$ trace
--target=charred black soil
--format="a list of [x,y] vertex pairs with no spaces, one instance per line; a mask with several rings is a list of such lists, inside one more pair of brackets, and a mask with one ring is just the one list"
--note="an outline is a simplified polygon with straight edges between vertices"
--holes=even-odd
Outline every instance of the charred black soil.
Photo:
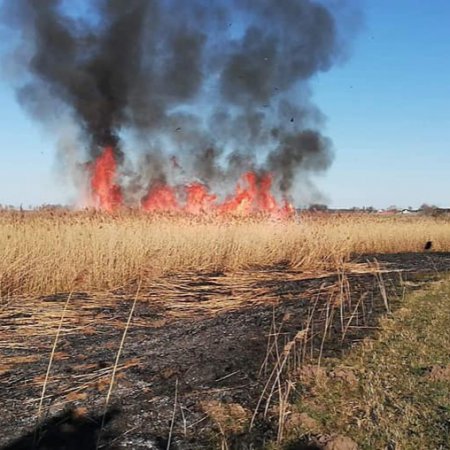
[[[278,270],[236,274],[215,274],[168,278],[157,283],[141,286],[116,373],[116,380],[101,433],[100,448],[163,449],[189,449],[218,448],[221,436],[226,436],[228,448],[261,448],[276,437],[276,417],[258,408],[252,430],[247,429],[274,364],[289,342],[293,342],[285,369],[290,371],[303,362],[331,356],[337,357],[365,337],[376,331],[379,318],[400,306],[405,290],[419,288],[430,279],[450,270],[450,254],[422,253],[410,254],[361,256],[353,268],[339,273],[313,275]],[[73,293],[68,304],[46,389],[39,429],[35,430],[39,402],[55,335],[68,295],[4,300],[0,307],[0,399],[1,449],[92,449],[96,447],[115,359],[136,292],[131,288],[100,295]],[[221,407],[233,419],[225,423],[221,418]],[[306,329],[300,345],[294,337]],[[266,405],[267,396],[263,396],[261,405]]]

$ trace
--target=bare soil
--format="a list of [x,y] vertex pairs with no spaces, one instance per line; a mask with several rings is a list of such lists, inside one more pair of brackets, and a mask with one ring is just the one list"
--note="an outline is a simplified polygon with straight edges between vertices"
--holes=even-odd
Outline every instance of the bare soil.
[[[345,273],[301,274],[279,269],[232,274],[196,274],[169,277],[156,283],[141,286],[133,316],[117,369],[116,381],[101,433],[100,448],[123,449],[165,449],[169,447],[175,449],[199,449],[218,448],[223,427],[205,405],[218,402],[249,416],[253,414],[273,363],[273,353],[268,351],[268,343],[277,339],[281,348],[312,318],[313,330],[306,354],[295,355],[290,364],[319,355],[326,322],[330,322],[322,350],[323,357],[339,357],[349,348],[376,330],[379,317],[400,306],[405,289],[417,289],[430,278],[450,270],[450,253],[421,253],[411,254],[360,256],[353,270]],[[34,298],[4,299],[0,305],[0,449],[95,449],[115,359],[138,286],[131,286],[106,294],[73,293],[68,304],[45,395],[42,421],[36,430],[38,406],[55,335],[68,294]],[[258,412],[253,430],[237,427],[226,432],[228,447],[239,449],[261,448],[276,437],[276,419]],[[389,299],[388,307],[383,296],[384,288]],[[382,270],[375,275],[374,266]],[[348,294],[342,302],[343,290]],[[274,326],[278,331],[274,338]]]

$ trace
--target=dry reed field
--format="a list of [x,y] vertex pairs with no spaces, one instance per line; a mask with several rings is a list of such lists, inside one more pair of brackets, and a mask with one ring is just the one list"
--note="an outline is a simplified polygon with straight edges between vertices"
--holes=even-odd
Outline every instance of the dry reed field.
[[341,268],[355,257],[366,254],[412,252],[422,251],[426,241],[433,241],[433,251],[450,251],[450,219],[442,217],[413,216],[380,216],[373,214],[353,214],[341,215],[304,213],[291,220],[281,220],[237,218],[231,219],[209,217],[199,218],[158,216],[135,212],[125,212],[111,215],[94,212],[59,212],[45,211],[17,212],[4,211],[0,215],[0,244],[2,251],[0,262],[0,291],[3,296],[51,294],[73,290],[102,291],[124,286],[138,279],[156,279],[167,274],[240,271],[281,267],[296,271],[333,271]]

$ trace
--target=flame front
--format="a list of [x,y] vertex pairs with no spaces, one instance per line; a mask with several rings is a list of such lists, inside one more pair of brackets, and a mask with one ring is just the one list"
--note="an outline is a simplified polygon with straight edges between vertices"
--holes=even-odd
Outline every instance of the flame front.
[[192,214],[199,214],[211,211],[215,209],[216,205],[217,197],[213,194],[209,193],[206,186],[200,183],[193,183],[185,187],[186,195],[186,203],[184,207],[185,211]]
[[95,161],[92,168],[91,185],[92,194],[94,205],[98,208],[110,212],[121,206],[123,202],[123,197],[121,188],[116,182],[117,165],[112,147],[106,147],[100,156]]
[[[279,204],[271,192],[272,184],[272,177],[270,173],[259,175],[254,172],[250,171],[243,174],[236,187],[234,194],[220,202],[217,196],[209,192],[207,186],[198,182],[191,183],[179,188],[160,182],[151,185],[146,195],[142,198],[140,207],[145,211],[152,212],[183,212],[188,214],[197,215],[213,213],[224,215],[232,215],[247,216],[257,214],[264,214],[279,217],[286,217],[292,215],[294,211],[293,206],[285,199]],[[91,186],[93,201],[96,208],[110,212],[118,209],[124,204],[122,191],[117,182],[117,165],[112,147],[106,147],[101,155],[95,160],[92,171]]]
[[143,199],[141,203],[142,208],[147,211],[159,211],[168,212],[177,211],[181,208],[178,203],[175,191],[173,188],[165,184],[157,184],[149,189],[148,193]]

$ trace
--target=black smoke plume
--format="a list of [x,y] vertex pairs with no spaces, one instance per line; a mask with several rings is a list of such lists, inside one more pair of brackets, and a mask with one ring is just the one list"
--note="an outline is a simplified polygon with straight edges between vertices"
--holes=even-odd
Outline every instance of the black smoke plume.
[[[78,126],[90,159],[94,159],[105,145],[114,147],[120,163],[126,167],[128,153],[127,136],[133,136],[134,146],[139,147],[137,176],[127,181],[132,186],[190,175],[210,184],[224,185],[246,169],[271,171],[281,192],[295,195],[296,175],[326,170],[332,160],[331,142],[318,131],[323,117],[311,101],[309,82],[316,74],[329,70],[342,54],[345,24],[339,23],[339,11],[320,0],[78,0],[16,0],[4,2],[2,14],[4,23],[9,25],[19,40],[15,55],[24,69],[17,85],[19,101],[36,117],[43,121],[57,122],[59,116],[70,116]],[[174,156],[183,169],[175,171],[172,163]]]

